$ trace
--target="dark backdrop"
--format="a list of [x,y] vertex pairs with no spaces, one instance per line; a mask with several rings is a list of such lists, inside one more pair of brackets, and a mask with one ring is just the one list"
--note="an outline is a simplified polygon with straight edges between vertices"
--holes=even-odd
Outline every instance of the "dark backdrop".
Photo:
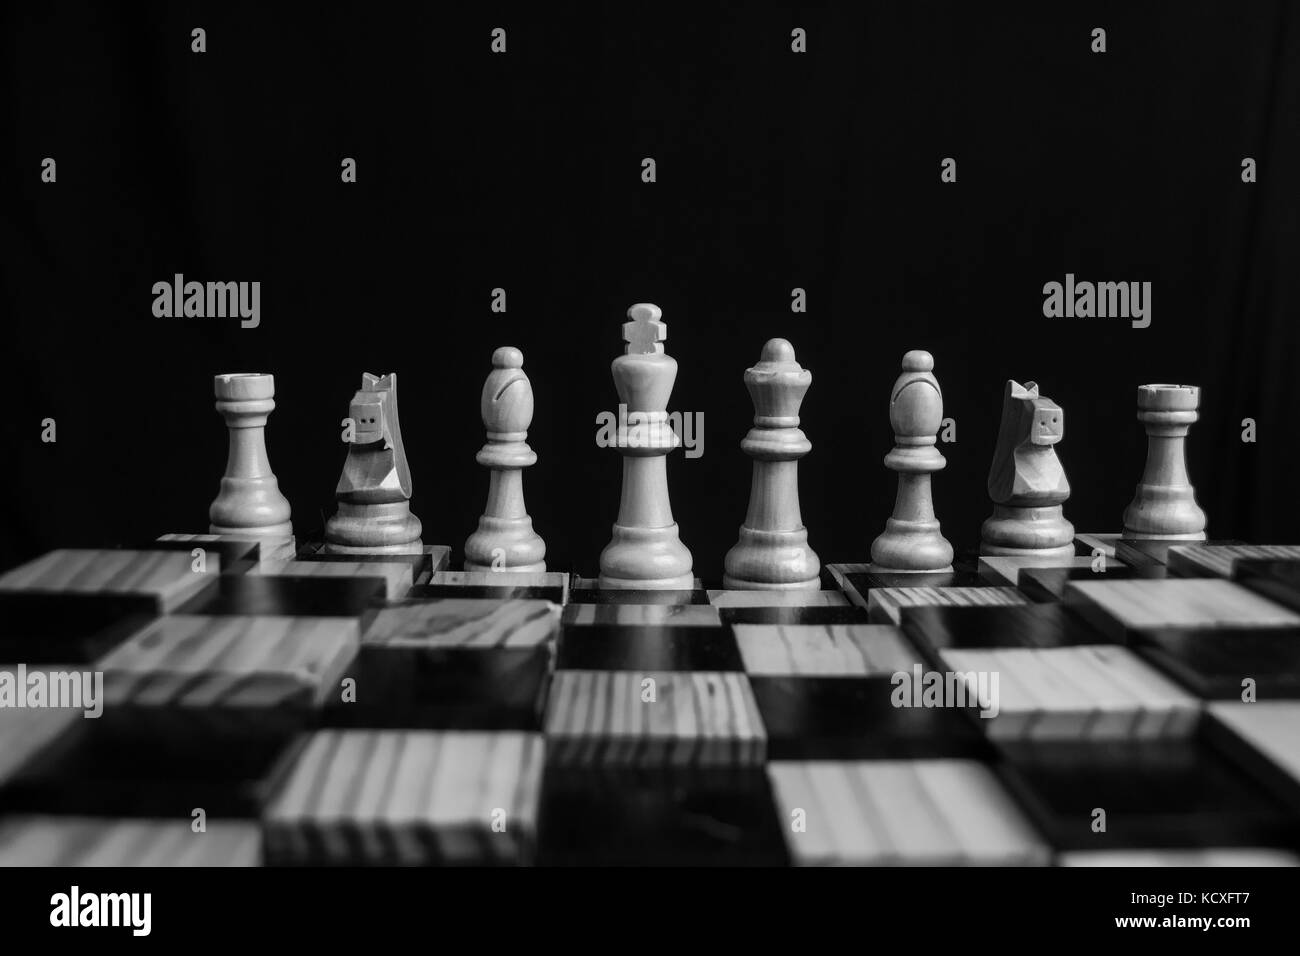
[[[520,346],[537,395],[527,500],[554,567],[593,573],[619,504],[619,454],[595,446],[595,414],[617,403],[609,371],[627,305],[646,299],[662,306],[680,371],[671,407],[705,414],[705,455],[669,465],[674,510],[700,575],[715,578],[745,512],[750,465],[737,447],[753,413],[741,377],[769,336],[787,336],[814,377],[802,420],[814,448],[802,465],[803,516],[822,560],[864,560],[893,503],[887,397],[905,349],[930,349],[958,433],[934,492],[945,533],[959,548],[977,544],[1004,380],[1035,380],[1067,410],[1066,440],[1058,447],[1074,489],[1066,511],[1079,530],[1117,530],[1146,454],[1133,396],[1142,382],[1185,382],[1203,386],[1202,418],[1189,443],[1190,468],[1214,538],[1300,541],[1291,466],[1297,397],[1298,12],[1291,3],[1183,3],[732,5],[668,9],[655,5],[352,4],[335,12],[225,3],[13,4],[3,14],[0,292],[7,371],[0,555],[5,566],[55,546],[137,543],[168,531],[204,531],[226,454],[226,432],[213,407],[211,375],[224,371],[273,371],[279,393],[267,440],[301,538],[319,533],[345,453],[338,430],[362,371],[399,372],[402,420],[426,542],[461,547],[485,501],[478,395],[495,346]],[[1120,320],[1044,319],[1041,286],[1069,271],[1083,279],[1152,281],[1153,325],[1140,331]],[[262,322],[153,318],[151,285],[178,272],[197,280],[261,280]],[[507,55],[488,52],[494,26],[507,28]],[[958,159],[958,183],[940,183],[942,157]],[[790,313],[792,287],[807,289],[808,314]],[[358,183],[340,183],[342,157],[357,158]],[[192,27],[207,29],[208,53],[190,53]],[[789,51],[794,26],[808,30],[808,54]],[[42,157],[57,159],[58,183],[40,183]],[[1089,52],[1094,26],[1108,30],[1108,53]],[[658,183],[640,182],[644,156],[658,160]],[[1240,442],[1242,418],[1257,419],[1258,443]],[[490,312],[490,291],[507,289],[508,313]],[[1258,183],[1241,183],[1244,156],[1258,160]],[[40,443],[43,418],[57,419],[57,444]]]

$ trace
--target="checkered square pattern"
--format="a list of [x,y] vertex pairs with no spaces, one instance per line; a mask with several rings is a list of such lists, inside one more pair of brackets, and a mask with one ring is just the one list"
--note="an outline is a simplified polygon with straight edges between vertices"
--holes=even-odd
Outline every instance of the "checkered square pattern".
[[[1154,862],[1293,863],[1300,823],[1300,619],[1292,603],[1291,551],[1214,545],[1141,548],[1139,568],[1081,535],[1078,557],[1053,568],[1011,559],[961,560],[943,575],[884,575],[865,565],[829,565],[820,592],[731,591],[698,585],[682,591],[608,592],[570,573],[465,572],[449,569],[445,547],[383,561],[324,555],[308,543],[286,556],[283,544],[178,534],[141,551],[57,552],[0,577],[0,703],[0,816],[0,862],[123,865],[486,864],[614,863],[1100,865]],[[15,706],[79,688],[82,709]],[[1111,815],[1104,833],[1090,826],[1097,806]],[[207,566],[193,571],[192,547],[203,547]]]

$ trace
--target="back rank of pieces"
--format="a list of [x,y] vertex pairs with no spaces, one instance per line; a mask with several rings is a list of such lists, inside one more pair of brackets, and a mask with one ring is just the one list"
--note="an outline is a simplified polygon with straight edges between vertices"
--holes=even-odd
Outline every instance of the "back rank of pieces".
[[[661,311],[641,304],[630,310],[610,376],[634,428],[617,447],[623,495],[598,580],[558,571],[524,501],[533,462],[534,391],[520,351],[507,347],[482,354],[478,466],[487,473],[481,509],[465,509],[465,568],[448,566],[449,547],[430,545],[406,455],[393,374],[342,381],[326,405],[347,416],[324,538],[305,542],[275,481],[274,386],[269,374],[219,376],[214,395],[230,431],[230,457],[208,534],[174,535],[138,550],[60,550],[0,576],[0,661],[21,661],[42,680],[73,663],[104,677],[82,711],[102,705],[103,722],[64,707],[0,705],[0,859],[106,862],[137,857],[264,863],[854,863],[1104,863],[1129,857],[1293,861],[1300,833],[1300,548],[1207,544],[1183,456],[1199,393],[1183,386],[1146,386],[1137,396],[1150,453],[1120,535],[1073,533],[1064,412],[1050,383],[991,382],[986,400],[1002,417],[986,466],[988,496],[978,557],[955,557],[935,512],[930,483],[944,479],[942,364],[920,349],[906,353],[879,393],[877,449],[898,491],[890,516],[882,506],[872,564],[835,564],[802,520],[798,476],[813,448],[800,417],[815,378],[786,339],[761,340],[734,370],[753,407],[740,440],[752,484],[716,588],[698,582],[689,523],[678,531],[664,462],[679,444],[669,403],[677,369]],[[211,835],[195,839],[188,826],[193,806],[205,806]],[[1107,831],[1092,830],[1094,807],[1107,808]],[[0,665],[0,698],[17,688]]]
[[[615,446],[622,457],[622,494],[609,542],[600,555],[597,588],[624,591],[697,590],[693,558],[672,515],[666,459],[681,443],[667,408],[677,374],[678,362],[665,351],[668,327],[658,306],[640,302],[629,309],[621,331],[625,350],[612,361],[611,372],[620,403],[627,409],[629,427],[619,429]],[[813,447],[800,427],[800,407],[813,379],[788,340],[773,338],[742,377],[754,406],[753,424],[740,446],[753,461],[749,503],[735,544],[725,555],[723,586],[729,590],[819,590],[821,565],[801,518],[797,464]],[[1074,554],[1075,531],[1062,510],[1071,490],[1056,449],[1064,436],[1064,410],[1041,393],[1036,382],[1005,384],[1001,424],[987,484],[993,512],[982,527],[980,554],[1052,567],[1068,565]],[[364,375],[349,409],[348,447],[336,491],[337,508],[316,551],[320,557],[426,557],[443,549],[422,544],[420,521],[410,509],[413,485],[399,424],[395,375]],[[931,478],[947,465],[936,439],[943,420],[943,397],[931,353],[915,349],[906,353],[888,401],[895,446],[883,459],[898,481],[894,512],[871,545],[871,574],[951,574],[954,548],[943,535],[933,505]],[[476,459],[490,472],[485,507],[463,550],[465,571],[546,572],[546,548],[525,507],[524,473],[538,458],[526,440],[534,409],[534,395],[518,348],[496,349],[479,403],[487,439]],[[292,558],[296,550],[289,503],[280,491],[267,454],[266,426],[274,404],[274,377],[260,372],[216,375],[214,393],[229,430],[229,463],[210,512],[212,536],[264,543],[264,557]],[[1205,520],[1187,473],[1184,444],[1199,407],[1199,388],[1156,383],[1137,389],[1138,416],[1149,437],[1145,471],[1123,516],[1122,547],[1205,540]]]

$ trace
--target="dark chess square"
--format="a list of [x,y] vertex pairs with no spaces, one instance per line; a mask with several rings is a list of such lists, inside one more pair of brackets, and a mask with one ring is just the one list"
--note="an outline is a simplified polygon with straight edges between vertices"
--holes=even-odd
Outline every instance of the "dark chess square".
[[333,616],[364,618],[372,615],[385,596],[384,581],[378,577],[366,577],[335,579],[320,577],[295,577],[245,574],[237,576],[220,576],[216,585],[185,604],[178,612],[190,615],[246,615],[312,617]]
[[564,625],[560,634],[557,667],[563,670],[609,670],[708,671],[739,671],[743,669],[732,629],[728,626],[706,627],[681,627],[650,625]]
[[1100,850],[1124,847],[1165,848],[1295,846],[1300,834],[1296,820],[1279,800],[1198,739],[1161,742],[1017,744],[1002,749],[1003,777],[1052,844],[1064,850]]

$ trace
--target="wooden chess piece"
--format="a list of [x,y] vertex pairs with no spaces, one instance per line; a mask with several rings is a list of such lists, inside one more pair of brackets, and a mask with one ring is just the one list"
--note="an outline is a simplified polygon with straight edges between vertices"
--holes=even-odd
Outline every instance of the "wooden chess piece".
[[820,587],[818,555],[808,546],[808,535],[801,518],[798,485],[798,461],[811,450],[811,444],[799,426],[799,409],[813,377],[797,363],[792,345],[784,339],[773,338],[764,345],[759,363],[745,372],[744,379],[755,409],[753,425],[740,446],[753,459],[752,480],[748,511],[737,542],[725,556],[723,587],[729,589],[815,590]]
[[657,305],[643,303],[633,305],[623,326],[625,353],[613,360],[611,368],[620,401],[619,427],[616,445],[623,457],[623,481],[620,507],[611,540],[601,554],[598,587],[629,589],[691,589],[694,584],[691,554],[681,541],[671,512],[665,456],[680,444],[680,439],[668,421],[666,408],[677,374],[677,361],[663,351],[667,332]]
[[214,376],[214,390],[217,410],[225,419],[229,432],[229,448],[225,474],[221,481],[219,494],[209,507],[210,533],[271,537],[289,537],[293,535],[290,504],[280,491],[266,451],[265,428],[270,413],[275,408],[273,375],[260,373],[231,373]]
[[941,534],[932,503],[931,474],[946,467],[946,460],[936,447],[937,435],[943,419],[942,393],[933,372],[934,358],[926,351],[912,350],[903,357],[901,373],[894,383],[890,405],[890,419],[895,435],[895,446],[884,460],[885,466],[898,473],[898,487],[893,516],[886,521],[886,530],[871,544],[872,569],[884,571],[951,571],[953,547]]
[[994,504],[993,515],[984,522],[981,532],[981,554],[1039,558],[1045,561],[1069,561],[1074,555],[1074,528],[1063,516],[1063,506],[1071,490],[1054,446],[1063,438],[1063,410],[1050,399],[1040,396],[1037,384],[1007,381],[998,440],[986,487]]
[[328,553],[369,554],[402,554],[422,552],[421,522],[410,510],[412,482],[400,431],[395,373],[381,377],[365,372],[360,390],[354,394],[349,411],[351,426],[344,432],[349,448],[336,490],[337,512],[326,522],[324,550]]
[[490,482],[486,507],[475,532],[467,539],[465,546],[465,570],[545,571],[545,543],[535,531],[525,506],[523,487],[523,469],[534,464],[538,458],[525,439],[535,410],[531,383],[522,369],[524,355],[514,347],[501,347],[492,354],[493,369],[487,377],[481,395],[480,407],[487,440],[476,456],[477,463],[490,469]]
[[1150,384],[1138,388],[1138,420],[1144,424],[1148,437],[1148,450],[1144,473],[1133,500],[1124,512],[1122,537],[1126,539],[1167,539],[1197,541],[1206,540],[1206,515],[1197,503],[1186,469],[1185,442],[1191,425],[1198,420],[1199,387],[1169,384]]

